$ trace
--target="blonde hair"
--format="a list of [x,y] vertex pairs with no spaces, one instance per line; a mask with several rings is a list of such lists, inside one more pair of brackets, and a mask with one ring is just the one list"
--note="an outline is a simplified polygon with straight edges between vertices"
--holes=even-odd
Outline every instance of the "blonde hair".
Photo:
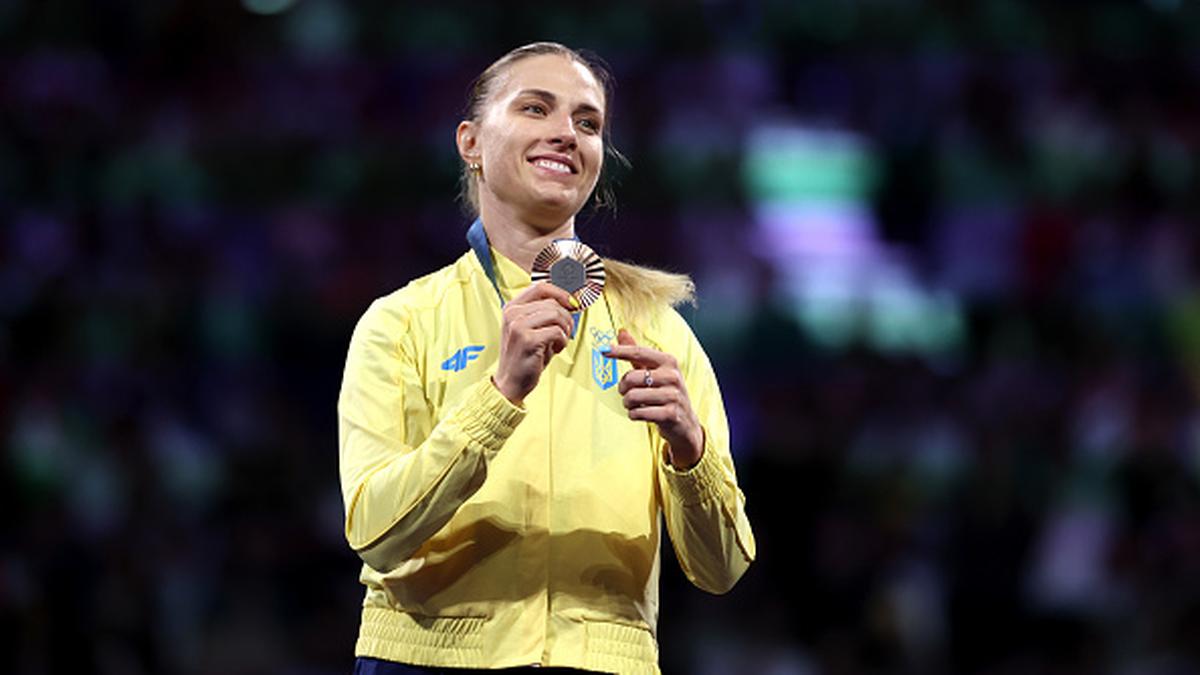
[[[605,258],[606,292],[616,298],[630,330],[643,334],[647,323],[656,310],[666,306],[672,307],[687,303],[695,305],[695,285],[688,275],[670,272]],[[499,75],[515,62],[534,56],[550,54],[562,56],[587,67],[603,88],[607,110],[613,97],[613,77],[601,59],[592,54],[578,51],[554,42],[536,42],[513,49],[488,66],[471,84],[463,119],[473,122],[479,121]],[[464,162],[460,176],[461,198],[476,217],[479,213],[478,175]],[[595,206],[614,209],[615,203],[611,186],[607,180],[609,162],[605,162],[595,196]],[[606,121],[601,132],[607,159],[628,166],[629,162],[610,142],[611,114],[606,110]]]
[[646,325],[655,310],[664,306],[677,306],[683,304],[696,304],[694,283],[688,275],[664,271],[617,260],[605,258],[606,282],[605,293],[610,293],[617,298],[628,327],[636,333],[644,333]]

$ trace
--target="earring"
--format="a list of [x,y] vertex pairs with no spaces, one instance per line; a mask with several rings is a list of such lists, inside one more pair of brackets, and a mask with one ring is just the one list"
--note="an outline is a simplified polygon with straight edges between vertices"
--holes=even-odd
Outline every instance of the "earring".
[[472,162],[468,164],[468,169],[470,173],[476,176],[480,176],[482,173],[482,165],[477,162]]

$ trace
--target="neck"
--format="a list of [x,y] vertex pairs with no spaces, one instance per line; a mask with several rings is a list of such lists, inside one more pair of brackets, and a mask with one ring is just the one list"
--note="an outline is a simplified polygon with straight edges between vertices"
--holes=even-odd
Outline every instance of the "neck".
[[556,239],[574,237],[574,217],[570,218],[561,224],[548,226],[530,224],[508,214],[488,210],[481,218],[491,246],[528,272],[532,269],[533,262],[539,252]]

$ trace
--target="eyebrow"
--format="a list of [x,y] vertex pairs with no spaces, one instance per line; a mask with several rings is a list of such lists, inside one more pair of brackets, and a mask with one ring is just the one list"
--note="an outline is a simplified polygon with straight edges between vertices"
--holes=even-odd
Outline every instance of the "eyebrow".
[[[531,95],[542,99],[548,103],[557,104],[558,98],[554,93],[541,89],[532,88],[521,90],[517,95],[517,97]],[[599,115],[603,114],[601,110],[595,106],[588,103],[580,103],[575,110],[580,111],[594,113]]]

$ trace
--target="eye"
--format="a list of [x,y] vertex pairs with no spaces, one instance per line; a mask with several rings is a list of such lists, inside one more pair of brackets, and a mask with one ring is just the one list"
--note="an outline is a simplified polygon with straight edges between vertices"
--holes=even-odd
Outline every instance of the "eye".
[[522,106],[521,111],[530,112],[536,115],[543,115],[547,113],[545,106],[539,103],[528,103]]
[[595,119],[586,117],[579,120],[578,124],[587,131],[594,133],[600,131],[600,122]]

